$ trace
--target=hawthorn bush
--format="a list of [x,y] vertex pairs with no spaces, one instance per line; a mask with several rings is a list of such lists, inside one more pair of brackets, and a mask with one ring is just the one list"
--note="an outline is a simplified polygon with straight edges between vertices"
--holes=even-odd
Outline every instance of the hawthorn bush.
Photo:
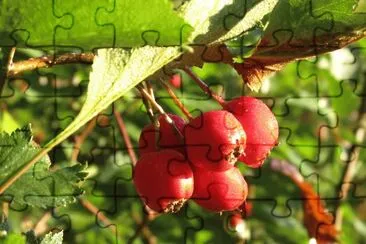
[[366,89],[365,79],[366,41],[365,4],[361,1],[281,1],[273,0],[251,1],[126,1],[92,1],[85,4],[75,1],[15,1],[0,3],[0,243],[209,243],[245,242],[284,243],[333,243],[360,243],[366,239],[365,186],[364,153]]

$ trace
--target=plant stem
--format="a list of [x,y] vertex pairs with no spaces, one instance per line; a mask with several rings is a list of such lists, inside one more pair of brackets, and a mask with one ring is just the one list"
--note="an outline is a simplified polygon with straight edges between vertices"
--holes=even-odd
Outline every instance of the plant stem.
[[225,104],[225,103],[224,99],[220,96],[216,94],[208,87],[206,83],[201,80],[197,75],[193,73],[191,69],[187,67],[184,67],[183,69],[199,86],[205,93],[211,97],[223,107]]
[[133,166],[135,166],[137,161],[137,158],[135,152],[134,152],[130,137],[126,128],[125,124],[121,115],[115,108],[114,110],[114,115],[116,119],[119,129],[120,133],[124,140],[130,158]]
[[117,234],[117,231],[113,224],[97,207],[87,200],[85,199],[79,198],[79,201],[82,206],[90,212],[95,215],[98,220],[99,220],[104,224],[115,234]]
[[157,243],[157,239],[156,238],[149,229],[147,225],[150,220],[149,217],[150,216],[144,215],[142,221],[140,217],[135,214],[132,214],[132,216],[135,221],[138,225],[134,234],[129,240],[128,243],[133,243],[135,239],[139,236],[140,232],[143,234],[147,241],[147,243],[153,244]]
[[146,109],[148,115],[151,122],[155,127],[159,127],[158,121],[156,119],[154,115],[154,113],[150,103],[146,98],[143,93],[142,93],[140,89],[138,89],[140,93],[142,100]]
[[136,85],[137,89],[139,89],[142,94],[149,100],[151,104],[160,114],[164,116],[164,118],[167,122],[168,123],[173,126],[174,129],[181,139],[182,140],[184,140],[184,138],[182,134],[176,126],[174,122],[169,116],[170,115],[166,114],[164,110],[153,98],[141,85]]
[[180,109],[186,117],[190,120],[194,119],[193,118],[193,116],[192,116],[184,105],[169,86],[167,83],[162,80],[160,80],[160,82],[165,89],[166,89],[168,93],[172,98],[175,103]]
[[52,215],[50,211],[47,211],[40,219],[36,224],[34,228],[35,235],[37,236],[41,235],[46,232],[48,228],[47,224],[48,220],[52,217]]
[[90,121],[82,132],[79,136],[75,136],[75,140],[74,149],[71,156],[71,160],[73,161],[77,161],[77,158],[80,151],[80,149],[83,143],[88,136],[93,130],[96,125],[97,120],[97,116]]
[[[342,174],[342,177],[338,187],[338,191],[339,201],[336,202],[335,211],[335,224],[338,230],[340,230],[342,225],[343,214],[340,208],[341,204],[345,201],[348,195],[351,185],[352,180],[356,172],[356,167],[358,162],[360,150],[360,146],[364,142],[366,135],[366,98],[362,96],[361,103],[359,108],[358,115],[357,126],[355,130],[355,142],[350,147],[347,154],[345,162],[348,162]],[[363,94],[366,94],[366,84],[363,84]]]
[[13,59],[16,49],[17,48],[13,47],[11,48],[2,48],[3,56],[1,63],[0,72],[0,98],[5,85],[5,84],[9,76],[9,70],[12,68],[13,64]]
[[9,212],[9,202],[4,202],[6,201],[2,202],[1,206],[2,210],[2,215],[6,218],[8,218]]
[[13,77],[17,75],[26,71],[30,71],[35,70],[41,68],[47,68],[56,65],[69,64],[74,63],[93,64],[94,54],[92,53],[67,53],[57,57],[53,56],[47,56],[36,58],[31,58],[27,60],[16,62],[10,68],[8,72],[8,77]]

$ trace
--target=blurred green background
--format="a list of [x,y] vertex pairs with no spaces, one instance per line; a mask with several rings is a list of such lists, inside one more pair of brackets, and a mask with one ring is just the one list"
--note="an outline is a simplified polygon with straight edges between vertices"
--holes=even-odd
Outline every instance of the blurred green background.
[[[245,219],[250,236],[246,243],[309,243],[309,238],[303,223],[303,215],[301,193],[289,178],[270,169],[270,161],[274,159],[284,160],[296,166],[304,177],[326,203],[326,207],[331,213],[334,208],[343,171],[347,163],[344,158],[348,148],[355,140],[354,131],[357,125],[359,107],[362,99],[366,99],[365,79],[366,65],[366,39],[345,48],[316,58],[290,63],[282,70],[265,79],[260,91],[256,93],[250,91],[233,68],[225,64],[207,63],[201,68],[193,68],[194,72],[216,92],[228,100],[241,95],[255,96],[263,100],[273,111],[280,125],[280,142],[261,169],[251,169],[241,164],[239,166],[250,186],[249,202],[254,207],[251,215]],[[126,243],[133,237],[143,218],[143,207],[131,181],[132,173],[131,162],[113,114],[113,108],[121,113],[136,151],[140,131],[149,121],[138,92],[134,89],[97,117],[97,125],[83,144],[78,158],[78,162],[88,162],[89,175],[84,185],[85,191],[83,198],[94,204],[99,212],[109,218],[113,226],[108,228],[79,202],[68,206],[51,209],[24,208],[10,205],[9,220],[11,231],[20,233],[34,228],[42,217],[45,221],[37,234],[43,235],[51,230],[64,230],[64,243]],[[69,124],[81,108],[88,82],[88,76],[91,67],[87,65],[64,65],[25,73],[19,78],[10,80],[1,100],[0,129],[8,132],[31,122],[34,133],[34,140],[43,145]],[[151,235],[160,243],[235,243],[239,240],[225,229],[227,214],[209,213],[190,200],[179,213],[162,215],[146,224],[146,228],[134,239],[134,243],[144,243]],[[366,243],[366,156],[365,145],[359,145],[360,153],[352,188],[346,202],[341,206],[344,216],[341,237],[341,243]],[[183,72],[177,70],[182,76],[182,86],[174,91],[193,115],[214,109],[220,109],[219,105],[202,92],[196,84]],[[71,137],[50,153],[51,158],[55,165],[69,165],[75,139]],[[184,116],[160,84],[152,81],[157,101],[168,112]],[[21,49],[16,52],[15,61],[43,55],[43,52],[29,49]]]

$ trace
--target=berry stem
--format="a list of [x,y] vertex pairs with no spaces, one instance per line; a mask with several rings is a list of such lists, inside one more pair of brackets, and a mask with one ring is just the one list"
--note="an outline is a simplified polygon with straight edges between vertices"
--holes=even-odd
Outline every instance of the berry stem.
[[104,215],[102,211],[101,211],[93,204],[87,200],[86,199],[78,198],[79,202],[83,207],[96,216],[97,219],[99,220],[115,234],[117,233],[117,231],[114,224],[109,220],[109,218]]
[[211,97],[223,107],[225,104],[225,102],[223,98],[217,94],[212,91],[207,85],[204,81],[202,81],[194,72],[193,74],[192,70],[188,67],[187,66],[182,69],[196,82],[196,83],[205,93]]
[[157,119],[155,118],[153,110],[151,104],[147,98],[146,98],[141,90],[141,87],[142,87],[143,90],[143,86],[142,85],[139,89],[139,87],[137,87],[141,95],[142,99],[143,102],[147,112],[149,118],[151,122],[154,126],[155,128],[159,128],[159,123]]
[[174,92],[166,82],[162,80],[160,80],[160,82],[165,89],[166,89],[168,93],[172,98],[175,103],[180,109],[186,117],[190,120],[194,119],[193,118],[193,117],[184,105],[180,100],[175,94]]
[[143,95],[160,114],[163,115],[165,120],[173,127],[175,131],[182,141],[184,141],[184,138],[182,134],[176,126],[174,122],[164,110],[153,98],[145,88],[141,85],[138,85],[136,86]]
[[80,149],[83,143],[89,135],[93,130],[96,125],[98,115],[90,121],[80,135],[76,136],[75,137],[75,141],[74,148],[71,155],[71,161],[77,161],[77,158],[80,151]]
[[128,133],[123,119],[120,113],[115,109],[114,110],[114,115],[118,125],[120,133],[124,140],[130,158],[133,166],[135,166],[137,161],[137,158],[135,152],[134,152],[130,137]]

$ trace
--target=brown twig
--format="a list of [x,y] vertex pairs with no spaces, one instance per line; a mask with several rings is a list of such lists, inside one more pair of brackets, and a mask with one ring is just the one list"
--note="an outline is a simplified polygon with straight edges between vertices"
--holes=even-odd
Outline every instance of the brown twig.
[[152,87],[150,82],[149,81],[145,81],[145,83],[147,90],[148,91],[150,95],[153,99],[155,102],[155,97],[153,87]]
[[104,224],[109,227],[114,234],[118,233],[117,232],[117,231],[113,224],[109,219],[109,218],[104,215],[97,207],[87,200],[85,199],[79,198],[79,201],[82,206],[97,217],[97,219],[101,221]]
[[6,218],[8,218],[9,212],[9,202],[4,201],[4,203],[3,201],[1,205],[2,211],[2,215]]
[[148,115],[151,122],[155,127],[159,127],[158,121],[156,119],[154,115],[154,112],[149,101],[148,101],[144,95],[141,91],[142,90],[138,89],[140,93],[142,100],[146,109]]
[[94,53],[67,53],[57,57],[53,56],[47,56],[36,58],[31,58],[27,60],[16,62],[10,68],[8,72],[8,77],[13,77],[17,75],[26,71],[30,71],[35,70],[40,68],[44,68],[51,67],[55,65],[68,64],[75,63],[92,64],[94,57]]
[[35,235],[38,236],[43,234],[43,233],[47,232],[48,228],[47,222],[52,216],[52,215],[50,211],[47,211],[39,220],[36,224],[34,228]]
[[91,133],[96,125],[97,116],[96,116],[89,122],[80,135],[76,136],[75,137],[75,141],[74,148],[72,152],[71,159],[73,161],[77,161],[77,158],[80,151],[81,146],[90,133]]
[[180,100],[175,94],[174,92],[167,83],[162,80],[160,80],[160,82],[165,89],[166,89],[168,93],[172,98],[175,103],[180,109],[189,120],[192,120],[193,118],[193,117],[184,105]]
[[184,138],[182,134],[176,126],[174,122],[164,110],[153,98],[145,88],[144,90],[144,87],[140,85],[136,85],[137,89],[146,97],[154,108],[162,115],[163,115],[165,120],[171,125],[172,125],[176,132],[183,141]]
[[128,243],[133,243],[134,240],[138,237],[141,232],[149,244],[153,244],[157,243],[157,239],[150,230],[147,225],[149,221],[152,221],[146,213],[141,221],[141,218],[135,214],[132,214],[132,216],[135,221],[138,225],[134,234],[129,240]]
[[[360,150],[360,146],[365,139],[366,135],[366,98],[362,97],[360,107],[358,112],[358,116],[357,125],[355,131],[355,142],[350,147],[345,158],[345,162],[348,162],[342,174],[341,180],[338,187],[338,195],[340,199],[336,204],[335,209],[336,226],[339,231],[342,225],[343,216],[342,212],[340,208],[342,202],[347,198],[351,185],[352,180],[356,172],[356,167],[358,162]],[[362,84],[364,85],[363,90],[363,94],[366,93],[366,84]]]
[[5,84],[9,76],[9,71],[13,66],[13,60],[16,49],[17,48],[13,47],[11,48],[4,48],[2,49],[3,55],[2,62],[1,60],[2,67],[0,67],[0,97],[5,86]]
[[137,158],[135,152],[134,152],[130,137],[126,128],[125,124],[121,115],[115,108],[114,110],[114,115],[116,119],[119,129],[120,133],[124,140],[130,158],[133,166],[135,166],[137,161]]
[[197,75],[193,73],[191,69],[187,67],[184,67],[183,69],[199,86],[205,93],[211,97],[222,106],[226,105],[224,99],[220,96],[216,94],[208,87],[206,83],[201,80]]

